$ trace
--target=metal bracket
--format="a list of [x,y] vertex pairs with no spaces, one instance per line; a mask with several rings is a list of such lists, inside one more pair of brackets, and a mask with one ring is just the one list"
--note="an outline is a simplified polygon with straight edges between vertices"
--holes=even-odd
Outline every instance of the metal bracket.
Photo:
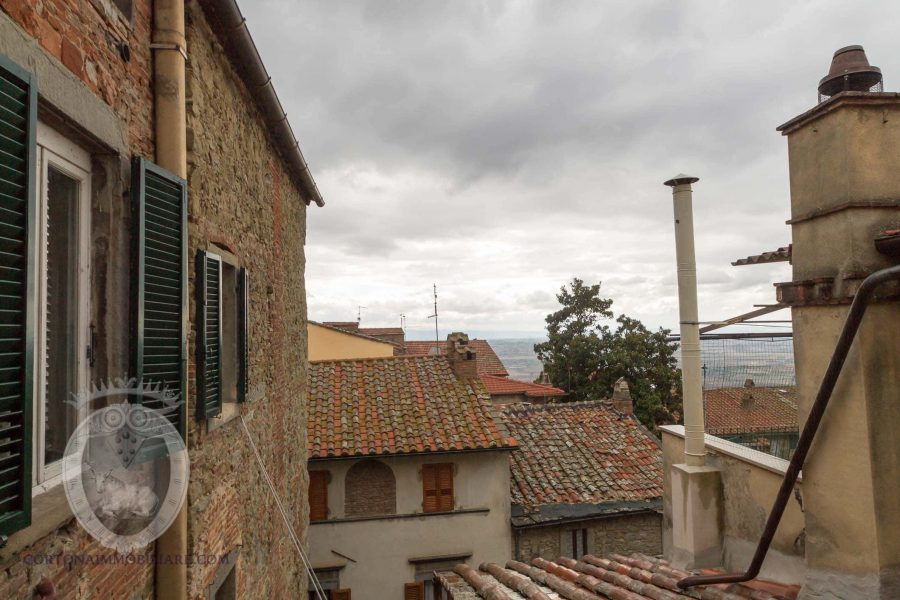
[[155,42],[150,44],[150,48],[154,50],[176,50],[182,55],[185,60],[188,60],[188,56],[185,48],[179,44],[173,43],[159,43]]

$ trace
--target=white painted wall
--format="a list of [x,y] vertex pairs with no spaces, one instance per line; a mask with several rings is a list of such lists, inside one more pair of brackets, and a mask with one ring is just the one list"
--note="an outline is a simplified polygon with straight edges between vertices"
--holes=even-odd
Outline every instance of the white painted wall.
[[[397,486],[397,516],[343,521],[344,481],[347,472],[358,460],[311,461],[310,470],[328,469],[331,475],[328,491],[329,521],[310,524],[309,533],[310,555],[314,568],[341,567],[340,585],[353,591],[354,597],[366,600],[395,600],[403,597],[403,584],[414,581],[416,567],[409,559],[464,554],[472,554],[466,562],[474,566],[485,561],[504,563],[512,557],[510,516],[508,451],[463,453],[434,456],[408,456],[379,459],[394,470]],[[421,467],[424,463],[448,463],[456,464],[454,476],[455,514],[422,514],[422,490]]]

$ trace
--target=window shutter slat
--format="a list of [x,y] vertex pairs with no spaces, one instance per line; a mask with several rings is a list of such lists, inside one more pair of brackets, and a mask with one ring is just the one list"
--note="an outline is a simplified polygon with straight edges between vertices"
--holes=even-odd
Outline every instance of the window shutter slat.
[[331,596],[332,600],[351,600],[351,589],[341,589],[333,591]]
[[240,312],[239,335],[239,357],[238,402],[247,402],[249,391],[249,343],[250,339],[249,324],[249,271],[245,268],[241,268],[239,274],[239,292]]
[[424,582],[418,582],[416,583],[408,583],[404,584],[404,600],[425,600],[425,595]]
[[149,407],[164,413],[178,430],[184,435],[186,407],[188,306],[187,297],[187,181],[142,158],[137,157],[132,164],[132,192],[133,205],[136,285],[134,289],[134,338],[133,368],[135,376],[145,385],[160,386],[177,397],[179,404],[175,407],[166,406],[160,399],[136,398]]
[[37,88],[34,76],[4,57],[0,56],[0,152],[0,234],[3,244],[0,254],[0,276],[3,298],[0,307],[0,324],[4,331],[0,344],[3,366],[0,370],[0,526],[0,536],[7,536],[31,524],[33,367],[37,285],[36,252],[36,134]]
[[423,512],[445,512],[452,511],[454,506],[453,493],[453,464],[447,463],[443,464],[431,464],[423,465],[422,475],[423,479]]
[[197,416],[201,419],[208,419],[218,416],[222,410],[222,396],[221,373],[222,361],[221,350],[222,316],[221,306],[222,294],[222,264],[219,256],[203,251],[199,251],[197,257],[196,286],[197,290]]
[[439,508],[438,503],[437,482],[435,466],[428,464],[422,466],[423,492],[423,512],[437,512]]
[[319,521],[326,520],[328,515],[328,497],[327,493],[328,475],[328,471],[309,471],[309,489],[310,521]]
[[443,464],[438,466],[437,478],[439,502],[438,502],[440,511],[444,512],[453,510],[453,464]]

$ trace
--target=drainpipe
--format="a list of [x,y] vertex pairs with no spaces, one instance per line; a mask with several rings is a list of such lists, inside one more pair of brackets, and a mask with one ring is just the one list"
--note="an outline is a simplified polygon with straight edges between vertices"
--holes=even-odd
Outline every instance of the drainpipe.
[[[151,47],[153,51],[154,65],[155,135],[156,163],[186,180],[187,175],[185,62],[186,64],[185,9],[183,0],[153,0],[153,27]],[[155,577],[156,598],[162,600],[185,600],[187,596],[187,554],[187,505],[185,501],[171,526],[157,539],[155,555],[172,557],[172,560],[157,561]]]
[[704,413],[703,409],[696,269],[692,208],[692,191],[691,184],[700,180],[696,177],[680,174],[663,183],[673,188],[673,194],[680,319],[680,339],[682,363],[683,401],[685,432],[685,463],[694,466],[704,466],[706,453],[704,439]]

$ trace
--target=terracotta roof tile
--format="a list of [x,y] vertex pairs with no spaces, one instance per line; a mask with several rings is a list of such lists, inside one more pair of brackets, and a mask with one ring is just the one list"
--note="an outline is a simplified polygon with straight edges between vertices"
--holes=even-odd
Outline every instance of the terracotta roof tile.
[[[780,387],[741,387],[704,390],[707,432],[712,435],[721,435],[743,433],[783,431],[799,431],[796,389],[793,385]],[[744,399],[747,392],[753,396],[748,403]]]
[[662,457],[658,441],[640,423],[633,415],[622,414],[603,401],[538,405],[510,406],[503,414],[511,435],[519,441],[519,450],[511,455],[511,502],[531,511],[542,505],[645,501],[662,497]]
[[436,578],[451,600],[508,599],[546,600],[557,598],[588,600],[611,598],[618,600],[683,600],[699,598],[722,600],[795,600],[800,593],[800,586],[760,580],[740,584],[701,586],[684,592],[678,588],[677,581],[691,573],[674,568],[667,561],[639,554],[628,556],[612,554],[606,559],[587,554],[580,561],[562,557],[554,561],[538,558],[527,564],[517,561],[508,561],[504,567],[494,563],[482,563],[478,570],[466,565],[459,565],[452,571],[436,572]]
[[359,328],[358,331],[363,334],[372,336],[385,335],[404,335],[405,333],[403,329],[398,327],[382,327],[378,328]]
[[[475,339],[469,339],[468,344],[469,348],[476,353],[477,368],[479,375],[487,374],[505,377],[509,374],[502,362],[487,340]],[[432,341],[405,341],[406,354],[415,356],[426,355],[433,355],[436,343]],[[439,345],[441,354],[446,354],[446,342],[441,342]]]
[[516,447],[516,442],[491,413],[488,394],[481,383],[457,380],[445,357],[393,357],[361,360],[311,362],[308,376],[309,410],[307,439],[309,459],[336,457],[475,450]]
[[565,390],[548,385],[536,384],[488,374],[480,374],[480,377],[490,395],[523,394],[529,397],[552,397],[563,396],[566,394]]

